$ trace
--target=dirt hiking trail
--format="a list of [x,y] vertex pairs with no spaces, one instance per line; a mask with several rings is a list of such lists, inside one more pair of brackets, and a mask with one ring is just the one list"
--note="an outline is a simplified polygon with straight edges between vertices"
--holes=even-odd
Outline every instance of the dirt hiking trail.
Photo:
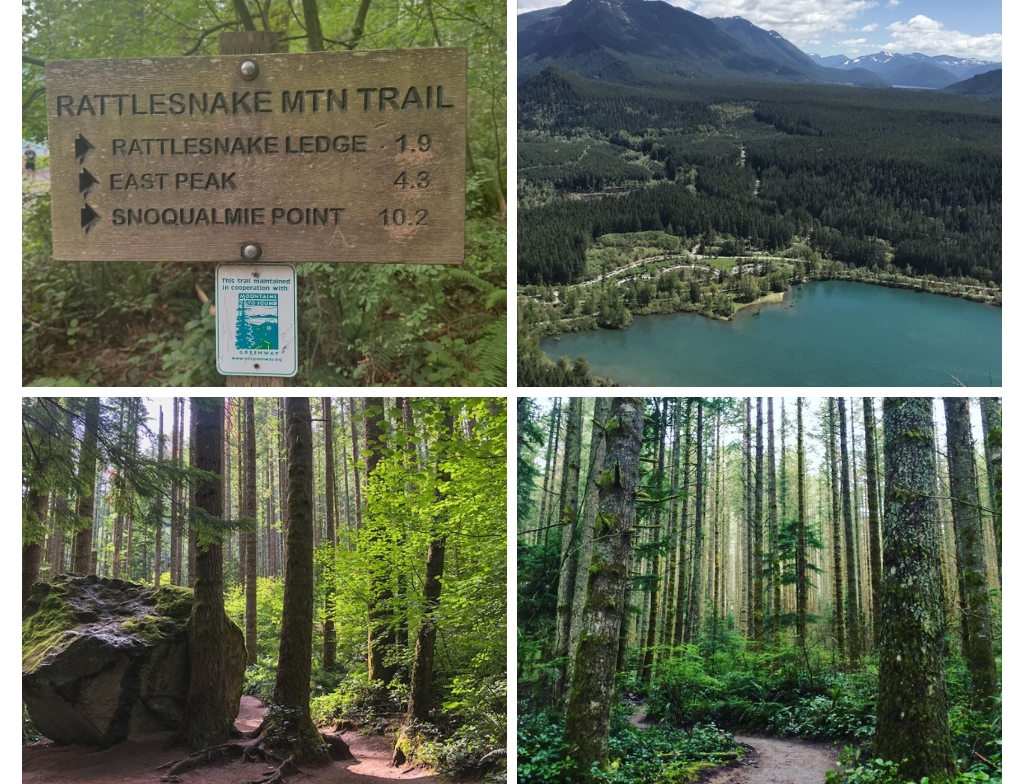
[[[23,747],[23,784],[159,784],[162,772],[157,770],[158,765],[187,755],[188,748],[170,743],[171,732],[136,737],[107,749],[78,746],[58,746],[47,741]],[[347,732],[342,735],[356,759],[331,764],[320,768],[302,767],[302,773],[288,779],[296,784],[371,784],[401,780],[414,780],[419,784],[449,784],[449,779],[429,771],[390,767],[393,740],[380,736]],[[180,774],[183,784],[241,784],[258,778],[270,767],[264,763],[231,762],[208,766]],[[235,726],[245,733],[257,728],[267,710],[255,697],[243,696]]]
[[704,784],[824,784],[826,772],[836,769],[839,748],[830,744],[794,739],[778,739],[752,736],[736,735],[734,740],[746,748],[747,752],[743,760],[736,765],[716,772],[706,779]]
[[[839,750],[838,745],[794,739],[781,739],[742,735],[734,735],[736,742],[745,747],[745,756],[741,761],[721,768],[702,779],[703,784],[824,784],[827,771],[836,769]],[[640,728],[647,728],[654,725],[647,719],[647,706],[641,703],[630,717],[631,723]]]

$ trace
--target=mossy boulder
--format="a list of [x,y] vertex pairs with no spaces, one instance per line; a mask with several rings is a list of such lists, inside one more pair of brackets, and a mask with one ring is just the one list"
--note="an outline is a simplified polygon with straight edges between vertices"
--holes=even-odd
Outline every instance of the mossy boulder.
[[[184,715],[189,679],[186,628],[194,597],[191,590],[174,586],[148,587],[125,581],[88,576],[60,575],[51,583],[36,583],[23,611],[23,699],[33,723],[41,734],[61,744],[97,745],[108,747],[132,735],[177,729]],[[226,618],[225,646],[229,684],[227,692],[235,710],[241,697],[245,661],[244,636],[236,624]]]

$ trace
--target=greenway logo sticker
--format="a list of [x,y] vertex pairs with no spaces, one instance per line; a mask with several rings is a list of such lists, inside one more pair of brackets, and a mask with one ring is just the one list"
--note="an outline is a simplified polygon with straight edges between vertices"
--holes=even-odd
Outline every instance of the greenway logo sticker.
[[216,312],[217,316],[217,363],[219,372],[226,375],[251,375],[294,376],[297,370],[296,341],[296,293],[295,270],[291,265],[222,265],[218,268]]

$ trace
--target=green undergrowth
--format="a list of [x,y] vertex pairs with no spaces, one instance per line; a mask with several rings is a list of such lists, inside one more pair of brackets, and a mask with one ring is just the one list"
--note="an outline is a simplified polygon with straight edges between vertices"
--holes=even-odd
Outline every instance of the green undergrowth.
[[[642,729],[631,724],[629,717],[635,706],[622,703],[613,709],[609,747],[608,764],[603,768],[594,768],[590,773],[588,781],[612,784],[684,784],[697,781],[701,773],[711,768],[737,759],[742,752],[729,735],[712,724],[697,724],[688,729],[659,726]],[[570,759],[562,742],[564,728],[560,717],[548,712],[533,714],[520,710],[517,750],[518,760],[517,768],[519,784],[571,784],[579,779],[580,773]]]

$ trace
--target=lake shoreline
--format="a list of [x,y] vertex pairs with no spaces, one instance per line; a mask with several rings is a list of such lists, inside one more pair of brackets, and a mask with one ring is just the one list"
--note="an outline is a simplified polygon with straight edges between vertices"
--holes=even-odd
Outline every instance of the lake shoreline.
[[650,313],[659,319],[634,319],[627,329],[596,329],[595,317],[558,321],[559,336],[548,336],[539,347],[550,361],[585,357],[593,375],[620,384],[663,385],[788,385],[903,386],[960,384],[997,385],[1001,376],[1001,312],[955,304],[962,297],[914,298],[915,290],[900,286],[848,286],[861,281],[834,278],[808,282],[757,300],[738,309],[728,328],[713,326],[724,321],[693,312]]

